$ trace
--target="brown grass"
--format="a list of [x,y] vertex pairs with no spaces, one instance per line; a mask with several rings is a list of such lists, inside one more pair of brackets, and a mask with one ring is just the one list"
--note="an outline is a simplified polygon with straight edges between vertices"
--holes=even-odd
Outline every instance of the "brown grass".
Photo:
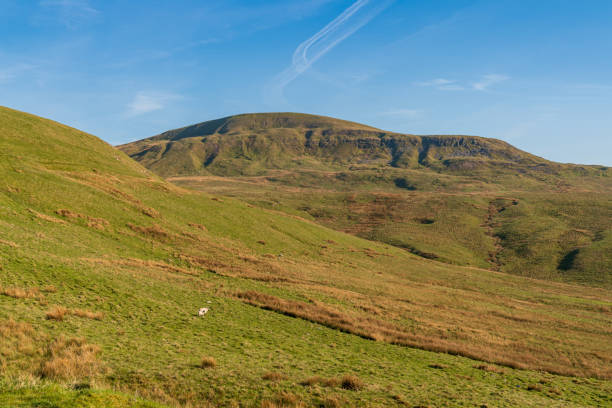
[[56,306],[55,308],[51,310],[46,313],[46,319],[49,320],[63,321],[66,315],[69,314],[70,310],[64,307],[60,306]]
[[276,382],[277,381],[281,381],[287,379],[287,376],[281,373],[275,372],[268,372],[262,375],[262,379],[268,381],[272,381]]
[[[26,371],[31,365],[31,359],[27,358],[24,362],[22,358],[24,355],[30,357],[36,355],[38,349],[35,337],[36,333],[30,324],[19,322],[10,319],[5,321],[0,321],[0,372],[7,371],[7,367],[17,361],[17,366],[12,369],[19,369]],[[17,360],[21,359],[21,363]]]
[[539,384],[531,384],[527,386],[527,390],[532,391],[540,391],[540,393],[543,389],[541,385]]
[[63,321],[65,317],[71,315],[83,318],[86,318],[94,320],[103,320],[103,312],[94,312],[82,309],[69,309],[65,307],[61,306],[57,306],[46,313],[46,318],[49,320]]
[[67,209],[59,209],[55,211],[55,213],[65,218],[79,219],[83,219],[87,221],[87,226],[93,228],[100,230],[104,230],[107,225],[108,227],[109,222],[102,218],[97,218],[78,213],[72,211]]
[[[481,341],[489,337],[496,340],[491,334],[477,333],[475,337],[463,336],[450,337],[445,331],[438,329],[446,317],[439,312],[442,317],[436,321],[436,331],[424,332],[409,331],[393,322],[394,315],[387,310],[385,319],[355,311],[341,310],[319,303],[310,303],[284,299],[253,291],[236,293],[235,296],[246,303],[293,317],[297,317],[314,322],[368,339],[424,349],[430,351],[452,354],[490,362],[514,368],[544,370],[555,374],[583,376],[587,375],[602,378],[612,378],[610,368],[605,367],[605,361],[612,361],[612,357],[599,353],[589,355],[590,360],[582,359],[581,366],[576,366],[565,356],[557,350],[525,345],[517,346],[504,340],[504,342],[488,344]],[[428,310],[428,316],[437,311],[435,307]],[[529,324],[525,320],[521,318],[521,324]],[[408,310],[406,303],[401,308]],[[498,326],[503,330],[507,326]],[[517,322],[514,318],[511,322]],[[444,307],[439,310],[445,311]]]
[[61,224],[65,224],[67,223],[63,220],[40,213],[32,209],[28,209],[29,212],[38,218],[49,222]]
[[203,368],[213,368],[217,366],[217,362],[215,358],[214,357],[206,356],[204,357],[203,357],[200,363],[200,367]]
[[491,372],[495,373],[502,374],[505,372],[502,368],[492,365],[485,364],[481,364],[473,367],[484,371]]
[[353,375],[344,375],[340,380],[341,389],[342,388],[347,390],[356,391],[363,389],[365,385],[363,381],[357,377]]
[[47,285],[40,289],[44,292],[49,293],[55,293],[57,292],[57,288],[53,285]]
[[160,213],[154,209],[152,208],[146,207],[142,207],[141,210],[142,213],[152,218],[158,218],[160,217]]
[[68,338],[60,337],[54,341],[47,347],[44,360],[40,367],[39,373],[41,377],[56,380],[77,380],[95,377],[103,371],[103,367],[98,357],[100,350],[99,346],[87,344],[83,338]]
[[43,299],[44,295],[40,291],[38,288],[30,288],[8,287],[4,287],[0,286],[0,295],[8,296],[19,299],[24,299],[28,298],[33,299]]
[[19,246],[19,245],[11,241],[0,239],[0,244],[3,245],[8,246],[14,248],[18,248]]
[[86,310],[80,309],[74,309],[70,311],[70,314],[78,317],[91,319],[94,320],[102,320],[104,316],[102,312],[94,312]]
[[306,379],[300,382],[300,385],[307,386],[312,386],[319,385],[327,387],[335,387],[341,384],[340,380],[336,378],[325,378],[318,376],[314,376]]
[[[0,338],[7,339],[15,339],[22,345],[28,341],[28,339],[34,336],[35,332],[31,325],[23,322],[19,322],[9,319],[9,320],[0,322]],[[4,341],[0,344],[5,345]],[[5,353],[0,353],[3,355]]]
[[17,322],[11,319],[0,322],[0,337],[7,338],[12,337],[16,337],[23,338],[26,336],[30,336],[34,334],[34,330],[30,324],[22,322]]
[[203,225],[195,223],[189,223],[188,225],[195,228],[199,229],[206,232],[207,231],[208,231],[206,227]]

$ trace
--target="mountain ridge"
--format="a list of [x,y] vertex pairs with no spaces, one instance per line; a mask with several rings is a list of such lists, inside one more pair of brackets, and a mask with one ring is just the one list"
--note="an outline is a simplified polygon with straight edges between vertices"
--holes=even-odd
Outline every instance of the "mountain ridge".
[[[162,176],[190,175],[194,173],[221,175],[231,172],[236,175],[248,175],[261,174],[267,169],[276,169],[290,166],[291,162],[306,158],[318,161],[318,167],[328,167],[335,164],[382,165],[398,168],[428,168],[439,170],[467,171],[482,167],[502,167],[506,165],[526,166],[529,170],[554,171],[572,165],[553,162],[521,150],[500,139],[466,135],[414,135],[387,131],[368,126],[329,117],[292,113],[261,113],[236,115],[204,122],[164,132],[158,135],[118,146],[122,150]],[[176,164],[161,163],[165,157],[171,157]],[[574,165],[583,168],[598,167],[586,165]],[[180,155],[188,156],[189,160],[179,159]]]

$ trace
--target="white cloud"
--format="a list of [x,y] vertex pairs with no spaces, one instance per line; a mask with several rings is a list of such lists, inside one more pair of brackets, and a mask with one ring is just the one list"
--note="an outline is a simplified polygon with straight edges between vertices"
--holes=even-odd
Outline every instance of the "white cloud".
[[284,87],[308,70],[314,63],[369,22],[391,4],[395,0],[357,0],[349,7],[322,29],[299,45],[294,52],[291,66],[276,77],[273,86],[267,91],[281,98]]
[[433,80],[419,82],[415,82],[415,86],[432,87],[438,90],[445,91],[460,91],[469,90],[486,91],[490,86],[511,79],[508,76],[499,74],[490,74],[482,76],[478,81],[467,84],[462,84],[455,80],[443,78],[431,79]]
[[169,94],[154,92],[141,92],[143,91],[137,93],[132,101],[127,106],[127,116],[136,116],[155,111],[164,109],[168,102],[175,100],[180,99],[180,96],[173,94]]
[[415,83],[420,86],[442,86],[450,84],[451,84],[457,81],[453,80],[450,80],[443,78],[438,78],[429,81],[419,82]]
[[479,81],[471,84],[474,90],[483,91],[487,90],[490,86],[510,79],[507,75],[493,74],[489,74],[483,76]]
[[414,83],[419,86],[429,87],[433,87],[439,90],[449,91],[453,91],[464,90],[465,88],[464,86],[457,84],[457,81],[444,78],[438,78],[427,81]]

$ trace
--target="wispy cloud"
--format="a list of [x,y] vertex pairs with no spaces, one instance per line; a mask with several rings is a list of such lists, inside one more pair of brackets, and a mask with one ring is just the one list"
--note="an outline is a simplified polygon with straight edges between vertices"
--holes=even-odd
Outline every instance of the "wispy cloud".
[[268,90],[275,96],[282,98],[283,91],[286,86],[309,69],[314,63],[369,22],[387,7],[392,4],[394,0],[357,0],[332,21],[315,34],[300,44],[294,52],[291,66],[276,77],[273,86]]
[[451,80],[443,78],[439,78],[431,80],[422,82],[414,83],[419,86],[433,87],[439,90],[452,91],[457,91],[466,89],[464,86],[458,84],[456,80]]
[[92,6],[88,0],[42,0],[38,4],[44,8],[54,10],[57,12],[57,17],[62,24],[69,28],[75,28],[84,21],[99,14],[100,12]]
[[511,79],[506,75],[494,74],[490,74],[484,76],[478,81],[471,84],[473,89],[480,91],[484,91],[488,89],[492,85]]
[[136,94],[131,102],[127,106],[127,110],[126,112],[127,116],[136,116],[164,109],[168,102],[175,100],[180,99],[180,95],[173,94],[154,92],[147,92],[141,91]]
[[493,85],[511,79],[508,76],[499,74],[488,74],[483,76],[478,80],[474,82],[463,84],[458,81],[444,78],[440,78],[419,82],[415,82],[415,86],[432,87],[438,90],[445,91],[461,91],[468,90],[485,91]]

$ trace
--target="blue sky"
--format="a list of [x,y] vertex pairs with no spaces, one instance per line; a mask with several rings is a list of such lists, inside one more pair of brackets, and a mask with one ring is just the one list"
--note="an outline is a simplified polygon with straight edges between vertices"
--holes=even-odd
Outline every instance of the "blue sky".
[[327,115],[352,120],[394,131],[421,134],[471,134],[503,139],[522,149],[555,161],[612,165],[612,1],[522,0],[433,0],[427,1],[389,0],[178,0],[174,1],[72,0],[0,0],[0,104],[54,119],[96,135],[114,145],[154,135],[165,130],[237,113],[271,111],[293,111]]

